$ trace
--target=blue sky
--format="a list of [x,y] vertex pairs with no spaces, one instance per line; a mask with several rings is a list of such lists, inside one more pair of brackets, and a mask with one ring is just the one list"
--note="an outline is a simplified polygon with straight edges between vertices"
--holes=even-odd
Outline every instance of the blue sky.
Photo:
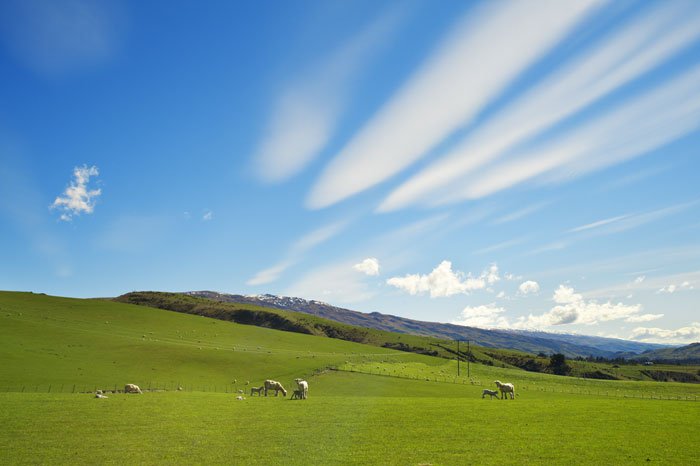
[[112,296],[135,290],[209,290],[247,294],[270,293],[315,299],[366,312],[377,311],[418,319],[495,328],[538,329],[674,343],[700,341],[700,177],[700,3],[692,1],[409,1],[169,2],[9,0],[0,5],[0,288],[78,297]]

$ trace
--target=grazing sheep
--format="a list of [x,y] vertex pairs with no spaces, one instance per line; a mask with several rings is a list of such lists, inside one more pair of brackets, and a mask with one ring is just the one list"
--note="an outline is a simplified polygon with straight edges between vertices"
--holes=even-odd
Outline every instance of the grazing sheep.
[[290,399],[302,399],[302,390],[298,389],[296,390],[294,390],[292,395]]
[[265,396],[268,396],[268,391],[271,390],[275,390],[275,396],[277,396],[279,391],[282,391],[284,397],[285,396],[287,395],[287,392],[282,385],[282,384],[276,381],[267,379],[269,380],[265,380],[264,384],[264,388]]
[[240,401],[245,400],[245,397],[239,395],[239,396],[236,397],[236,400]]
[[142,392],[138,385],[132,384],[126,384],[124,390],[125,393],[135,393],[142,394]]
[[500,391],[501,393],[501,399],[506,399],[507,395],[505,394],[510,394],[510,399],[514,399],[515,394],[514,385],[511,383],[503,383],[497,380],[494,382]]
[[302,379],[298,378],[294,380],[296,381],[298,387],[301,392],[301,397],[302,399],[306,399],[308,395],[308,382]]
[[489,395],[491,400],[493,397],[497,397],[498,399],[499,393],[497,390],[493,390],[485,389],[482,392],[482,399],[487,395]]
[[262,387],[251,387],[250,397],[257,393],[259,397],[260,395],[261,397],[264,392],[264,386],[260,386]]

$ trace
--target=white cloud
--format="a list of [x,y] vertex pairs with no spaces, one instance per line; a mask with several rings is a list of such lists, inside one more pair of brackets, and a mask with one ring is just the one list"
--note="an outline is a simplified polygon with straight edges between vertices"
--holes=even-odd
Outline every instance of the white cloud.
[[586,231],[591,235],[601,235],[618,233],[633,229],[652,222],[657,221],[668,216],[675,215],[698,205],[698,201],[691,201],[670,206],[639,214],[627,214],[594,222],[571,229],[567,233],[576,233]]
[[647,277],[643,275],[635,278],[634,283],[637,284],[641,284],[646,278]]
[[16,2],[4,2],[0,7],[0,32],[8,47],[20,61],[33,70],[47,76],[62,75],[101,64],[113,56],[119,46],[123,13],[117,2],[97,2],[85,0],[69,0],[57,2],[50,0],[24,0]]
[[331,205],[377,184],[402,170],[423,156],[445,138],[467,124],[510,83],[533,62],[549,50],[598,2],[585,0],[564,2],[556,1],[542,1],[535,3],[514,1],[502,2],[486,2],[459,21],[437,50],[394,96],[360,131],[327,166],[308,196],[306,205],[312,208],[322,208]]
[[690,290],[694,289],[694,287],[689,281],[685,281],[679,284],[670,284],[658,290],[657,293],[663,293],[672,294],[676,292]]
[[[690,290],[695,289],[695,284],[700,283],[700,270],[676,274],[649,278],[645,276],[641,281],[639,276],[632,282],[626,282],[607,287],[586,292],[586,298],[604,298],[629,295],[630,291],[641,292],[656,292],[656,294],[681,291],[681,289]],[[666,248],[653,251],[646,251],[646,255],[658,264],[659,258],[668,259],[674,261],[680,258],[685,259],[698,256],[698,252],[691,248]],[[633,257],[625,258],[617,258],[614,264],[624,266],[629,259],[639,259],[639,253]],[[604,267],[609,268],[609,264],[592,264],[591,266],[600,269]],[[645,270],[645,272],[655,272],[659,269]],[[631,275],[635,275],[642,272],[636,272]]]
[[283,181],[299,173],[318,156],[330,139],[348,99],[350,84],[387,40],[399,24],[403,13],[396,7],[364,29],[330,57],[298,79],[284,90],[276,102],[267,128],[254,159],[256,172],[261,179],[268,182],[278,182]]
[[623,215],[594,222],[577,227],[573,228],[568,231],[569,233],[573,233],[597,228],[613,223],[617,222],[631,216],[628,213],[627,215]]
[[534,281],[529,280],[520,284],[519,288],[519,292],[524,295],[530,294],[533,293],[538,293],[540,289],[540,287],[538,283]]
[[549,204],[549,202],[542,202],[529,206],[525,207],[509,214],[503,216],[496,219],[491,223],[495,224],[500,224],[512,222],[526,217],[535,213],[543,208]]
[[[416,203],[444,203],[484,196],[492,192],[505,188],[545,170],[552,170],[566,161],[552,155],[547,160],[529,161],[527,165],[508,166],[508,176],[498,183],[496,177],[502,167],[487,173],[493,177],[472,188],[472,180],[464,178],[479,168],[494,161],[525,140],[552,126],[641,75],[675,54],[697,38],[700,33],[700,20],[697,9],[688,4],[679,2],[674,4],[659,4],[610,37],[542,81],[529,92],[455,146],[447,155],[410,179],[389,195],[380,206],[379,211],[395,210]],[[570,152],[578,148],[572,143],[567,147],[559,147]],[[588,141],[583,133],[576,142]],[[599,162],[614,163],[601,156]]]
[[510,248],[517,245],[521,244],[525,242],[525,238],[518,238],[514,239],[505,241],[483,248],[474,251],[474,254],[486,254],[494,252],[500,250]]
[[366,258],[361,262],[353,266],[353,269],[363,273],[370,276],[375,276],[379,275],[380,266],[379,261],[375,258]]
[[550,311],[540,315],[531,314],[526,317],[520,317],[509,324],[509,328],[551,330],[551,327],[579,324],[584,325],[595,325],[599,323],[617,320],[640,319],[651,320],[651,315],[639,316],[641,305],[627,305],[620,303],[614,304],[610,302],[600,303],[590,300],[585,300],[581,294],[575,292],[573,288],[561,284],[552,296],[556,304]]
[[291,264],[290,262],[282,262],[266,269],[259,271],[254,276],[245,283],[250,286],[254,286],[266,284],[276,281],[279,277]]
[[629,317],[625,319],[625,322],[636,323],[647,322],[660,319],[665,315],[663,314],[645,314],[641,315],[634,315]]
[[467,326],[483,328],[508,328],[509,326],[507,319],[501,315],[505,312],[504,308],[496,306],[494,302],[490,304],[471,307],[472,306],[465,307],[461,313],[460,318],[452,322],[453,324]]
[[428,275],[412,274],[401,277],[395,277],[388,279],[386,283],[414,295],[429,293],[431,297],[447,297],[458,294],[466,294],[472,291],[484,289],[490,285],[500,280],[497,264],[493,264],[478,277],[476,278],[459,271],[452,271],[452,262],[444,260]]
[[658,328],[651,328],[641,327],[635,328],[632,332],[632,339],[644,341],[664,343],[668,343],[687,344],[700,341],[700,322],[692,322],[689,326],[680,328],[675,330],[671,330]]
[[62,211],[60,219],[64,221],[71,221],[73,217],[82,213],[90,214],[93,213],[96,200],[101,194],[101,189],[88,189],[88,184],[91,177],[95,177],[99,175],[99,171],[96,166],[88,167],[85,165],[81,167],[75,167],[73,173],[73,180],[65,190],[62,196],[57,197],[50,208]]
[[207,210],[203,215],[202,220],[205,221],[211,221],[213,218],[213,212],[209,210]]

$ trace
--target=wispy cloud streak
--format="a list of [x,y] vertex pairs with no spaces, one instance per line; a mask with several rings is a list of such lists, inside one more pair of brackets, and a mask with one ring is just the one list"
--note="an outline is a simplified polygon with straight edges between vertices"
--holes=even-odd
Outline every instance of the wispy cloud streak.
[[[497,159],[519,143],[543,131],[640,76],[677,53],[700,36],[700,15],[697,7],[684,3],[660,3],[619,32],[601,42],[585,53],[542,81],[539,85],[512,104],[500,115],[467,137],[440,160],[399,187],[379,206],[379,211],[395,210],[431,197],[445,198],[444,193],[454,192],[454,184],[479,168]],[[449,201],[460,201],[465,196],[448,196]]]
[[324,208],[386,180],[423,156],[436,145],[459,128],[469,123],[476,115],[529,65],[556,44],[584,15],[591,7],[600,2],[582,0],[569,2],[547,1],[535,3],[513,1],[505,2],[485,2],[482,7],[459,22],[452,32],[429,59],[329,164],[309,194],[306,204],[311,208]]
[[342,221],[327,225],[312,231],[301,237],[290,246],[284,258],[274,265],[259,271],[245,283],[248,285],[255,286],[271,283],[277,280],[287,269],[300,261],[306,253],[321,244],[329,240],[343,231],[347,226],[348,222]]
[[260,179],[267,182],[281,182],[299,173],[319,155],[333,134],[348,98],[350,84],[397,28],[404,13],[397,7],[381,17],[358,34],[333,55],[298,79],[283,91],[275,104],[268,126],[254,158],[255,169]]
[[466,183],[466,188],[451,195],[445,200],[474,199],[481,198],[512,187],[531,179],[547,174],[547,182],[559,182],[639,156],[658,148],[690,132],[700,124],[700,66],[629,102],[619,105],[599,118],[595,119],[525,154],[520,154],[475,175],[473,183]]

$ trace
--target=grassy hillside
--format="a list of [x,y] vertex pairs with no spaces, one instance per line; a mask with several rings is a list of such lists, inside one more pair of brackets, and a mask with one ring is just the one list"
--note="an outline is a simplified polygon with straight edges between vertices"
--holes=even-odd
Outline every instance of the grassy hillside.
[[84,300],[53,297],[24,293],[2,292],[0,296],[0,358],[3,362],[0,378],[0,388],[54,384],[53,391],[62,386],[65,391],[73,386],[120,385],[129,382],[147,386],[151,383],[193,385],[212,388],[232,385],[233,381],[258,383],[267,378],[279,378],[289,381],[296,377],[310,374],[327,366],[340,364],[352,357],[372,356],[408,358],[421,356],[343,341],[228,322],[104,300]]
[[[152,292],[134,292],[115,298],[115,301],[152,307],[244,324],[327,337],[380,347],[435,356],[456,357],[456,345],[454,341],[415,335],[397,333],[345,324],[303,313],[247,304],[218,302],[207,299],[176,293]],[[484,352],[482,348],[473,346],[472,358],[485,362],[494,360]],[[460,351],[462,358],[466,358],[466,346],[462,345]]]

